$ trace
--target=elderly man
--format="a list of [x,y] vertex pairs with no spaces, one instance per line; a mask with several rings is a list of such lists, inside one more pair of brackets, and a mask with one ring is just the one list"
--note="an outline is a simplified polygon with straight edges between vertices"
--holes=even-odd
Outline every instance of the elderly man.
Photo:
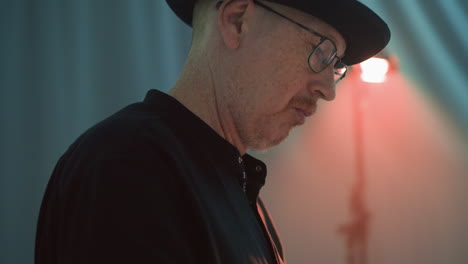
[[334,100],[335,84],[345,76],[347,67],[377,54],[389,41],[390,33],[387,26],[376,14],[355,0],[274,0],[268,1],[246,0],[167,0],[168,4],[182,20],[193,27],[193,42],[184,69],[169,95],[153,90],[149,92],[143,102],[130,105],[85,132],[60,159],[49,182],[41,208],[36,241],[36,263],[284,263],[283,250],[277,233],[259,194],[267,176],[265,164],[245,153],[248,149],[263,150],[281,143],[293,127],[303,124],[309,115],[315,114],[317,100]]

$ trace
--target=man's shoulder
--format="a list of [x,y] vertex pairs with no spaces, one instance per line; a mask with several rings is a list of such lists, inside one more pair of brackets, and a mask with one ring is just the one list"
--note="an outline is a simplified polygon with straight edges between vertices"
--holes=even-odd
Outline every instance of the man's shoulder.
[[171,145],[177,143],[178,141],[173,128],[158,112],[148,108],[144,103],[136,103],[126,107],[88,129],[72,144],[64,156],[85,155],[89,158],[97,160],[102,159],[125,158],[140,158],[155,150],[162,151],[169,150]]

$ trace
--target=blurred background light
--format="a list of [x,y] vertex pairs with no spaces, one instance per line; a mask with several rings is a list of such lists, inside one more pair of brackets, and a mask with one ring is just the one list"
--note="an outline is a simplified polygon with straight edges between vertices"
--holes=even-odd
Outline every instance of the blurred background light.
[[389,69],[389,63],[386,59],[373,57],[359,64],[359,65],[361,69],[361,74],[360,76],[362,81],[372,83],[382,83],[386,80],[386,76]]

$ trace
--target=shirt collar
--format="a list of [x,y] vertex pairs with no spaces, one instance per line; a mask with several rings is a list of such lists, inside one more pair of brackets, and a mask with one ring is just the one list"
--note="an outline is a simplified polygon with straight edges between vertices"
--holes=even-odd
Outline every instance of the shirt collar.
[[191,137],[195,140],[199,141],[205,147],[204,151],[211,154],[214,160],[234,169],[240,170],[238,162],[240,156],[244,163],[248,181],[247,186],[247,195],[250,201],[255,201],[258,196],[260,190],[265,183],[266,175],[266,165],[261,161],[248,154],[241,156],[236,147],[222,137],[201,119],[174,98],[160,91],[152,89],[147,94],[143,102],[149,105],[153,108],[159,109],[159,116],[181,131],[185,131],[187,136]]

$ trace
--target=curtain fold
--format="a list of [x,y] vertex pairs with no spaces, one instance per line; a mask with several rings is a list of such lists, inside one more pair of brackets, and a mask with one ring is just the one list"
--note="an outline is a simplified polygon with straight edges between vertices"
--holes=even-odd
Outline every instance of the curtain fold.
[[176,18],[163,1],[147,0],[130,1],[126,0],[96,0],[70,1],[48,0],[41,1],[28,0],[0,1],[0,110],[1,126],[0,153],[0,263],[32,263],[35,229],[41,199],[50,174],[57,160],[79,134],[89,127],[127,104],[142,100],[147,90],[154,88],[167,91],[176,80],[189,48],[191,30]]
[[432,101],[435,107],[446,113],[447,118],[451,119],[451,123],[457,128],[462,136],[468,134],[468,105],[465,101],[468,97],[468,35],[465,30],[468,23],[468,1],[447,0],[443,1],[432,0],[428,1],[409,1],[399,0],[395,1],[371,0],[365,0],[364,3],[374,7],[388,22],[392,32],[392,38],[387,50],[397,55],[401,63],[400,71],[417,86],[419,90],[427,95],[428,99]]

